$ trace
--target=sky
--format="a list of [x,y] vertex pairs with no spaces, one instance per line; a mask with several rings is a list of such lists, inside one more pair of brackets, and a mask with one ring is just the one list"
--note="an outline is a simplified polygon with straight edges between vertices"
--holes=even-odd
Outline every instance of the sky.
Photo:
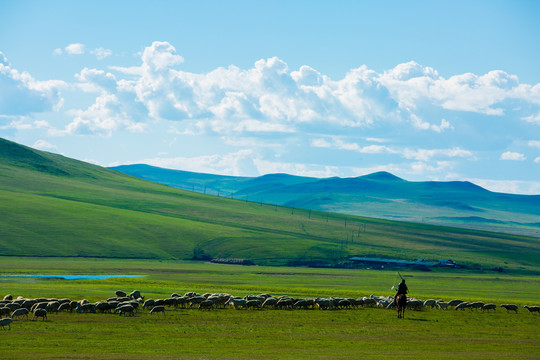
[[493,191],[523,194],[540,194],[540,1],[343,1],[99,1],[48,1],[0,0],[0,137],[39,149],[104,166],[143,163],[172,169],[241,176],[257,176],[275,172],[317,177],[354,177],[385,170],[410,181],[470,181]]

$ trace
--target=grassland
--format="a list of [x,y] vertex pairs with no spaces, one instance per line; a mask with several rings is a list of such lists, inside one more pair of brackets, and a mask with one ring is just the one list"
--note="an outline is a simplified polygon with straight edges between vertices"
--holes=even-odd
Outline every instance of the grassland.
[[[201,311],[193,309],[167,311],[165,315],[150,316],[145,310],[134,317],[121,317],[110,314],[52,314],[46,322],[15,320],[11,331],[0,331],[0,352],[2,359],[132,359],[348,359],[352,358],[409,359],[465,359],[536,359],[540,351],[538,316],[519,311],[518,315],[499,309],[494,313],[428,310],[422,311],[407,311],[405,320],[398,320],[394,311],[371,309],[325,311],[313,310],[223,310]],[[389,295],[396,272],[387,271],[220,265],[207,263],[165,260],[142,260],[0,257],[0,274],[138,274],[147,276],[139,278],[117,278],[105,280],[65,280],[46,278],[0,278],[0,294],[53,297],[87,298],[91,301],[111,297],[117,289],[129,290],[138,289],[149,298],[166,298],[173,292],[225,292],[237,295],[266,292],[276,295],[286,294],[299,297]],[[540,297],[540,281],[537,276],[460,272],[405,272],[412,296],[420,298],[456,298],[499,303],[538,304]]]
[[509,272],[536,274],[540,273],[540,242],[539,238],[381,220],[274,206],[189,192],[141,180],[107,169],[60,156],[28,148],[0,139],[0,255],[23,256],[90,257],[156,259],[190,259],[197,250],[211,257],[250,259],[260,265],[308,264],[317,262],[338,263],[353,254],[414,260],[420,257],[432,262],[446,257],[473,268],[502,267]]

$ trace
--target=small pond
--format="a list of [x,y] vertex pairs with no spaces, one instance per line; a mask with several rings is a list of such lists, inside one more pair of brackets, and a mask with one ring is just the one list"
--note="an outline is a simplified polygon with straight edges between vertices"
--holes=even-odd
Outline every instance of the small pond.
[[69,280],[93,279],[102,279],[119,278],[121,277],[123,278],[130,277],[128,278],[143,277],[148,275],[61,275],[27,274],[18,274],[16,275],[0,275],[0,277],[13,277],[36,278],[51,278]]

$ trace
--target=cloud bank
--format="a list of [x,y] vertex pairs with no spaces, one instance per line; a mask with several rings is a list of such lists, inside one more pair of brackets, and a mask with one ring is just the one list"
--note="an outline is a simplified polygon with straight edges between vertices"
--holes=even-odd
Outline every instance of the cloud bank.
[[[493,70],[481,75],[468,73],[447,77],[441,76],[436,69],[411,61],[379,73],[363,65],[352,69],[340,79],[334,79],[307,64],[291,70],[286,62],[276,57],[258,60],[246,70],[233,65],[202,73],[184,71],[184,57],[168,42],[156,41],[139,53],[134,66],[109,66],[103,69],[84,67],[69,80],[36,80],[28,73],[15,70],[0,52],[0,121],[7,118],[11,123],[0,128],[21,131],[45,130],[47,136],[91,136],[105,139],[128,134],[149,134],[158,128],[168,133],[151,144],[171,142],[170,137],[210,139],[209,151],[192,152],[191,156],[141,156],[134,160],[160,166],[234,175],[280,172],[320,177],[361,175],[367,172],[383,170],[404,174],[425,174],[441,180],[467,177],[459,173],[460,164],[493,160],[514,166],[527,163],[534,167],[540,165],[540,139],[530,137],[540,130],[540,84],[523,84],[517,76],[500,70]],[[55,55],[76,57],[77,62],[89,54],[101,60],[111,56],[113,51],[102,47],[91,49],[79,42],[54,50]],[[47,142],[41,132],[34,141],[37,148],[61,149],[58,141]],[[44,121],[34,116],[40,113],[62,114],[62,121]],[[343,162],[337,154],[347,154]]]
[[[383,123],[405,123],[415,129],[440,133],[453,130],[452,122],[443,117],[433,117],[433,110],[475,113],[492,116],[516,116],[524,121],[540,124],[540,83],[534,86],[519,83],[518,77],[499,70],[489,72],[485,75],[463,74],[447,78],[441,77],[435,69],[412,62],[401,64],[390,70],[378,73],[363,66],[349,71],[343,79],[334,80],[306,65],[292,71],[284,61],[276,57],[258,60],[251,69],[241,69],[233,65],[201,74],[186,72],[179,69],[184,60],[168,42],[155,42],[142,52],[140,65],[132,67],[112,67],[110,72],[94,69],[85,69],[77,77],[81,85],[101,93],[89,108],[73,111],[74,121],[66,130],[77,131],[81,122],[85,123],[86,132],[106,133],[119,129],[142,129],[132,124],[156,120],[186,122],[198,132],[231,133],[288,133],[301,131],[313,124],[323,124],[334,129],[371,127]],[[73,45],[72,53],[81,50]]]

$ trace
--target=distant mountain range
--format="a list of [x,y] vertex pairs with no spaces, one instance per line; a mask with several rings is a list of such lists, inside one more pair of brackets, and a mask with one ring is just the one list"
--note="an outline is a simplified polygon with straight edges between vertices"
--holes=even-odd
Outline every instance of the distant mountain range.
[[[314,179],[279,174],[253,178],[240,178],[170,171],[142,166],[138,169],[169,174],[173,179],[184,178],[175,185],[183,184],[189,191],[159,184],[156,177],[149,181],[59,155],[34,149],[0,138],[0,263],[2,256],[78,257],[150,259],[247,260],[258,265],[299,265],[334,266],[353,256],[415,261],[420,258],[428,262],[450,259],[471,269],[503,269],[510,271],[540,274],[540,227],[525,224],[525,219],[538,219],[538,197],[517,197],[491,193],[468,183],[410,183],[386,173],[379,173],[354,179]],[[533,236],[475,230],[303,209],[298,206],[335,207],[347,212],[353,208],[382,213],[409,209],[410,213],[431,209],[434,215],[440,215],[444,209],[455,214],[467,214],[469,221],[489,226],[532,232]],[[524,219],[513,223],[495,218],[501,214]],[[269,203],[283,202],[295,208],[261,204],[259,199]],[[230,196],[248,200],[230,200]],[[430,199],[433,194],[447,194]],[[447,203],[431,205],[443,201]]]
[[285,174],[271,174],[258,177],[239,177],[208,174],[166,169],[141,164],[112,167],[112,169],[140,178],[187,190],[256,202],[308,209],[397,220],[515,233],[540,237],[540,195],[518,195],[492,192],[472,183],[459,181],[445,182],[430,181],[422,182],[410,182],[387,172],[379,172],[354,178],[317,178],[296,176]]

